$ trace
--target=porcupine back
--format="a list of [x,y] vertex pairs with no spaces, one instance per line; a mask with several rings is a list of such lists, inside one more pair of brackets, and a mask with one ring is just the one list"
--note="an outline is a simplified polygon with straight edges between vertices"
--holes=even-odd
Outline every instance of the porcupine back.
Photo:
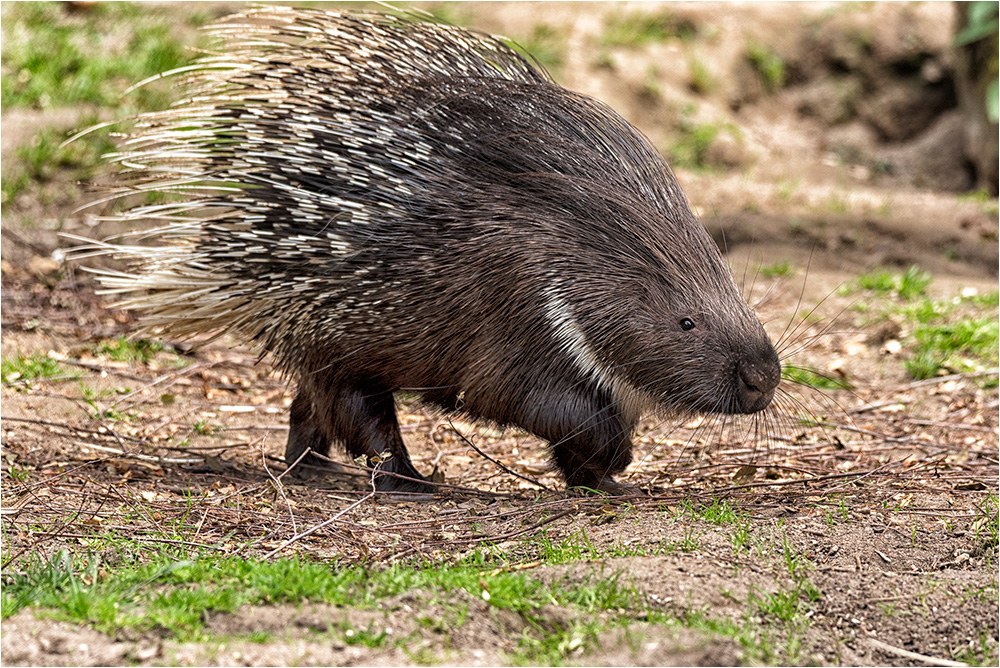
[[[409,388],[437,404],[505,424],[517,424],[550,440],[581,428],[573,409],[608,405],[628,432],[644,407],[725,412],[760,410],[762,391],[748,399],[739,379],[748,369],[768,367],[774,350],[737,290],[711,238],[694,218],[672,173],[646,139],[603,104],[563,89],[500,40],[457,28],[378,14],[338,14],[268,6],[238,15],[213,28],[225,47],[181,75],[189,97],[167,111],[141,116],[118,161],[133,170],[133,189],[184,193],[186,201],[135,208],[122,217],[161,219],[161,246],[110,246],[109,250],[139,260],[135,272],[101,277],[108,289],[125,295],[123,306],[144,309],[147,330],[177,337],[229,332],[258,345],[310,390],[309,420],[322,424],[339,420],[320,386],[357,384],[387,392]],[[701,327],[699,346],[673,330],[690,315]],[[328,437],[345,439],[345,430],[333,427]]]

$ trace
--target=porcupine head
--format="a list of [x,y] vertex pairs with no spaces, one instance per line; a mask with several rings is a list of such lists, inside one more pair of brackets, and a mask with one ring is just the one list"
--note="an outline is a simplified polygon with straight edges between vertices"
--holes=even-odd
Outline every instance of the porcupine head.
[[192,193],[186,202],[135,210],[123,217],[160,217],[173,246],[154,248],[107,244],[105,251],[139,260],[133,273],[104,275],[101,280],[129,306],[146,309],[148,329],[178,336],[227,331],[258,345],[298,381],[285,460],[303,469],[322,464],[333,442],[378,466],[377,485],[384,490],[425,491],[429,488],[410,461],[395,414],[393,394],[405,390],[449,411],[526,429],[546,440],[568,484],[612,491],[631,457],[631,432],[646,409],[673,413],[755,413],[769,406],[781,374],[776,352],[757,318],[742,298],[715,244],[693,215],[672,173],[650,142],[606,105],[558,87],[544,73],[497,39],[446,26],[371,14],[349,14],[270,7],[248,10],[217,27],[227,49],[187,75],[193,95],[167,112],[142,118],[121,161],[138,172],[138,189]]

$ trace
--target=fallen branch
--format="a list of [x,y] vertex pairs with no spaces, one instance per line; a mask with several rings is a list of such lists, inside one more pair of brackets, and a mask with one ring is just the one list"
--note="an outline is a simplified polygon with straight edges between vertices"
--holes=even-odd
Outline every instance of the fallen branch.
[[332,517],[290,538],[273,550],[263,556],[264,561],[269,559],[282,550],[294,543],[337,521],[344,515],[373,497],[377,494],[374,480],[375,472],[373,469],[371,481],[372,491]]
[[259,441],[262,466],[270,479],[276,494],[281,496],[287,508],[292,525],[293,534],[297,532],[297,528],[294,513],[290,503],[284,491],[283,485],[280,478],[291,470],[312,448],[307,448],[299,457],[293,465],[289,467],[277,477],[271,472],[266,462],[266,456],[263,448],[263,444],[266,439],[266,434]]
[[160,464],[200,464],[205,462],[205,458],[168,458],[160,456],[146,455],[138,453],[132,453],[127,451],[81,442],[76,442],[75,445],[91,449],[114,454],[126,458],[130,458]]
[[535,479],[519,474],[488,455],[479,448],[459,430],[455,426],[449,418],[449,425],[454,433],[458,435],[460,439],[484,458],[491,462],[502,471],[536,486],[546,491],[553,491],[548,487]]
[[970,664],[920,654],[911,651],[896,647],[872,638],[867,638],[868,642],[873,646],[884,651],[898,656],[936,666],[957,667],[965,667]]

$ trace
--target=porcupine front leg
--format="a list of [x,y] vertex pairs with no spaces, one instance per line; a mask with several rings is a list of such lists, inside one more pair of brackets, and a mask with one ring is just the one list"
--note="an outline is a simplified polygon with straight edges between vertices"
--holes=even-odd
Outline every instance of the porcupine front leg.
[[370,466],[387,452],[392,456],[380,463],[375,485],[379,491],[425,493],[433,493],[433,486],[412,480],[401,479],[392,474],[423,480],[411,462],[399,429],[392,392],[383,388],[359,384],[318,383],[316,379],[300,383],[299,393],[292,405],[289,439],[286,449],[286,461],[291,463],[309,447],[320,454],[327,455],[332,441],[342,443],[353,460],[364,455]]
[[568,488],[583,487],[615,495],[638,492],[638,488],[632,485],[615,481],[614,476],[624,471],[632,459],[631,435],[634,425],[629,424],[615,404],[600,391],[587,393],[571,390],[562,395],[559,403],[548,410],[530,430],[548,441],[555,461],[563,473]]
[[619,495],[639,491],[632,485],[615,481],[614,476],[623,472],[631,460],[632,441],[629,432],[613,417],[604,424],[581,428],[550,442],[555,461],[563,472],[568,488],[587,488],[613,495]]

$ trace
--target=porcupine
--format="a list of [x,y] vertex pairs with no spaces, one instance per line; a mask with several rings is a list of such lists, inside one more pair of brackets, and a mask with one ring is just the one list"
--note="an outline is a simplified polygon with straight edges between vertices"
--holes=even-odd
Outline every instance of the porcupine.
[[762,326],[739,292],[716,245],[694,216],[671,170],[649,141],[614,111],[594,99],[561,88],[539,67],[497,38],[406,16],[264,7],[237,14],[213,27],[225,48],[181,72],[189,97],[166,111],[141,115],[117,160],[133,172],[132,190],[183,193],[185,200],[133,208],[122,219],[159,219],[158,246],[105,243],[104,252],[133,258],[134,270],[100,276],[107,292],[125,295],[122,306],[145,309],[145,331],[178,337],[229,332],[271,354],[278,368],[298,381],[284,459],[318,464],[334,442],[378,465],[377,488],[388,491],[428,491],[407,453],[395,414],[394,392],[406,391],[443,410],[526,430],[547,441],[567,484],[614,492],[623,489],[614,479],[631,461],[632,433],[645,410],[690,414],[759,412],[769,406],[781,374],[777,354]]

